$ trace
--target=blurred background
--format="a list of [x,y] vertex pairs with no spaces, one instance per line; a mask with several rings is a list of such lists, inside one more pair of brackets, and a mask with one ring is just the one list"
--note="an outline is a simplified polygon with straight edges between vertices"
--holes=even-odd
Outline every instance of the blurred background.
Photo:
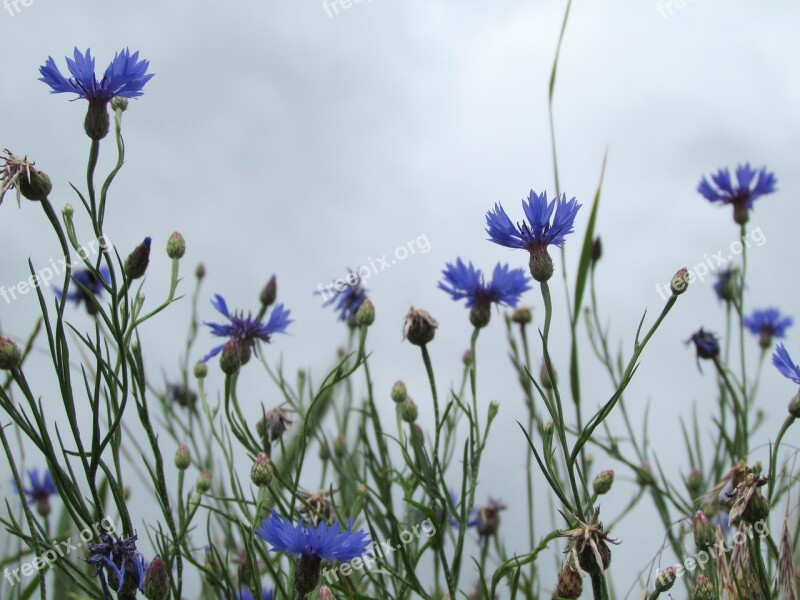
[[[396,378],[405,380],[426,424],[434,413],[419,350],[401,340],[402,319],[410,305],[427,309],[440,323],[431,351],[441,393],[458,384],[471,330],[467,311],[435,287],[443,266],[460,256],[489,272],[498,260],[525,268],[528,255],[487,243],[483,215],[497,201],[517,220],[529,190],[555,192],[548,114],[548,81],[566,3],[363,0],[344,9],[341,1],[66,3],[26,0],[0,9],[3,91],[0,97],[0,146],[29,157],[52,177],[55,207],[80,203],[68,183],[84,188],[89,141],[82,132],[85,104],[49,94],[37,71],[50,55],[65,73],[64,55],[91,47],[100,74],[116,52],[126,46],[150,60],[153,78],[122,120],[128,159],[110,194],[106,231],[122,256],[149,235],[154,248],[144,291],[153,307],[167,293],[170,267],[163,246],[174,229],[187,239],[182,291],[190,292],[195,264],[206,265],[199,318],[218,321],[208,299],[222,293],[231,307],[258,310],[258,294],[270,275],[277,275],[279,300],[291,309],[296,322],[266,350],[270,364],[282,363],[288,377],[302,367],[320,382],[348,331],[312,292],[385,254],[390,265],[365,281],[378,314],[369,339],[374,384],[388,420],[395,417],[389,391]],[[650,324],[664,305],[655,285],[666,285],[679,266],[693,267],[721,251],[727,259],[739,234],[730,209],[712,206],[694,191],[702,174],[747,161],[776,172],[779,192],[758,201],[749,224],[764,240],[748,249],[748,309],[775,306],[798,318],[799,281],[796,254],[800,81],[798,69],[800,5],[794,2],[617,0],[574,3],[561,54],[553,111],[562,190],[585,205],[566,244],[566,266],[555,251],[553,358],[558,372],[568,373],[569,337],[561,270],[574,280],[579,250],[606,150],[608,159],[597,226],[605,251],[597,269],[598,303],[613,344],[628,358],[642,312]],[[625,399],[634,423],[641,425],[648,407],[652,457],[677,485],[690,469],[679,439],[679,422],[695,413],[710,435],[716,399],[710,368],[702,375],[685,340],[701,326],[724,333],[724,313],[709,279],[693,283],[651,342]],[[507,353],[502,315],[497,313],[479,339],[479,404],[501,403],[476,498],[499,497],[509,505],[499,533],[509,552],[528,552],[524,491],[526,444],[518,425],[527,415]],[[28,277],[28,257],[40,268],[59,257],[58,245],[40,209],[26,202],[19,211],[11,193],[0,208],[0,285],[10,288]],[[638,575],[662,547],[664,531],[647,499],[610,533],[623,543],[615,548],[611,572],[618,598],[639,596]],[[191,312],[187,298],[141,330],[150,377],[175,378]],[[753,458],[764,457],[796,389],[767,364],[763,373],[760,406],[768,413]],[[24,341],[40,309],[34,293],[0,303],[2,334]],[[281,399],[263,371],[254,365],[244,370],[238,394],[255,416]],[[581,354],[585,413],[593,412],[614,390],[586,343]],[[631,472],[595,451],[595,471],[615,468],[618,482],[602,504],[609,522],[638,490]],[[45,406],[60,406],[43,337],[28,371]],[[149,485],[131,480],[141,538],[153,522]],[[535,478],[542,533],[549,530],[552,498],[541,475]],[[523,297],[540,328],[545,312],[537,289]],[[110,137],[102,146],[100,174],[108,171],[116,157]],[[8,463],[0,459],[0,494],[10,495]],[[203,330],[192,363],[217,342]],[[207,387],[214,396],[223,382],[214,361]],[[70,320],[80,332],[92,326],[82,308]],[[556,582],[556,558],[548,555],[540,563]],[[798,328],[790,330],[787,349],[798,356]],[[80,241],[91,241],[87,220],[78,219]],[[754,336],[748,349],[753,370],[760,350]],[[611,430],[623,434],[619,414],[610,418]],[[28,452],[26,466],[40,466],[38,457]],[[319,484],[310,470],[306,487]],[[796,431],[783,443],[797,446]]]

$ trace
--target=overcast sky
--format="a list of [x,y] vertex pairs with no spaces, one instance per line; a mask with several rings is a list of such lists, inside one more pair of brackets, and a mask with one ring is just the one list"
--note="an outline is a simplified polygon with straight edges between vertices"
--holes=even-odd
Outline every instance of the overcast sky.
[[[390,419],[389,386],[404,378],[428,423],[433,412],[418,350],[399,339],[403,316],[410,305],[427,308],[441,323],[431,349],[442,391],[459,377],[460,357],[469,342],[468,313],[435,287],[445,263],[460,256],[489,271],[498,260],[525,267],[528,256],[485,242],[484,214],[496,201],[520,218],[520,199],[530,191],[555,190],[547,112],[547,85],[565,3],[510,0],[499,2],[365,0],[327,12],[321,1],[92,3],[35,1],[0,11],[3,87],[0,103],[0,146],[28,156],[53,178],[55,205],[79,204],[68,183],[82,188],[89,142],[81,128],[86,104],[50,95],[37,70],[50,54],[62,68],[73,47],[91,48],[101,70],[122,47],[138,50],[156,75],[123,118],[128,160],[110,195],[106,231],[123,255],[149,234],[155,245],[145,293],[153,303],[166,292],[169,266],[162,247],[176,228],[187,238],[186,274],[201,260],[207,266],[200,317],[217,320],[207,299],[219,291],[233,307],[256,308],[260,287],[274,272],[282,300],[297,320],[268,350],[271,362],[282,358],[287,371],[310,367],[318,380],[348,332],[311,292],[321,284],[410,243],[418,250],[367,281],[378,317],[370,336],[375,387]],[[562,49],[554,112],[562,189],[586,205],[565,248],[571,279],[605,150],[608,162],[598,223],[606,252],[598,269],[599,297],[614,342],[628,354],[642,311],[652,320],[664,305],[655,284],[666,284],[678,267],[695,265],[721,250],[727,258],[738,231],[728,210],[711,206],[694,191],[701,174],[747,160],[776,172],[780,191],[758,202],[750,224],[765,241],[749,249],[749,307],[776,306],[797,317],[797,191],[800,187],[795,151],[800,145],[799,4],[794,2],[690,1],[618,0],[575,3]],[[648,403],[654,452],[676,482],[687,472],[687,457],[674,443],[680,417],[688,418],[694,404],[705,423],[716,402],[712,377],[700,374],[685,339],[700,326],[723,332],[723,312],[708,281],[691,286],[648,347],[627,397],[633,420],[639,424]],[[523,519],[525,445],[515,421],[525,412],[507,357],[499,313],[479,342],[481,406],[498,399],[501,407],[477,497],[499,496],[511,504],[505,523]],[[20,211],[10,195],[0,209],[0,284],[9,287],[27,277],[27,258],[42,266],[59,254],[41,210],[27,202]],[[624,543],[615,549],[617,591],[625,591],[660,545],[663,533],[647,503],[612,533]],[[142,331],[151,371],[175,374],[189,313],[188,301]],[[794,387],[767,366],[760,404],[771,415],[758,440],[773,440]],[[0,303],[0,320],[4,334],[24,339],[38,312],[36,297],[30,294],[11,304]],[[569,355],[560,263],[556,255],[554,357],[558,370],[566,374]],[[583,358],[586,413],[607,399],[613,390],[586,346]],[[255,366],[243,378],[255,402],[279,400]],[[603,509],[611,515],[635,490],[622,484]],[[510,525],[501,531],[510,548],[524,553],[527,546]],[[56,391],[43,368],[38,393],[57,403]],[[538,292],[524,297],[540,326],[544,313]],[[626,479],[625,469],[598,456],[597,469],[614,468]],[[107,169],[114,157],[109,139],[100,162]],[[791,353],[800,355],[796,328],[787,342]],[[197,359],[215,342],[203,332]],[[90,323],[76,312],[79,330]]]

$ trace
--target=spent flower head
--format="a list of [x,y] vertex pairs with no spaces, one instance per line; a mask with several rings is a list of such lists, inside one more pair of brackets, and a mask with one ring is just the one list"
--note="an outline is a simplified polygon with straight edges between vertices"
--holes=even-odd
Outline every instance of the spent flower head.
[[566,551],[568,560],[571,559],[590,575],[598,575],[603,574],[610,564],[611,553],[607,543],[619,543],[610,537],[604,530],[603,525],[599,520],[599,507],[596,507],[588,524],[576,518],[577,527],[559,533],[569,539]]
[[749,220],[749,211],[753,209],[754,201],[763,196],[775,192],[777,180],[774,174],[763,167],[759,170],[753,169],[748,162],[743,165],[738,165],[735,172],[737,183],[733,183],[730,172],[727,168],[721,168],[716,173],[711,175],[711,183],[703,176],[697,188],[698,192],[710,202],[733,206],[735,223],[744,224]]
[[33,161],[28,161],[27,156],[22,158],[5,149],[4,156],[0,156],[0,201],[1,205],[4,195],[11,189],[15,189],[18,205],[21,205],[21,197],[23,196],[30,200],[39,201],[46,199],[52,188],[49,178],[45,173],[35,168]]
[[89,545],[89,557],[85,559],[86,562],[95,566],[95,575],[99,578],[104,594],[107,599],[111,598],[109,585],[119,594],[123,590],[130,591],[143,589],[146,567],[144,557],[136,548],[137,534],[124,539],[117,536],[103,535],[99,544]]

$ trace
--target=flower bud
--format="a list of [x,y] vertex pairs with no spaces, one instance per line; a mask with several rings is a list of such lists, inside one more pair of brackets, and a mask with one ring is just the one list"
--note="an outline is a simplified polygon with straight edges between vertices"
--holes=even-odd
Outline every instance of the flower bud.
[[240,351],[240,345],[235,341],[228,341],[225,345],[221,353],[220,362],[220,366],[223,372],[227,375],[232,375],[238,372],[241,366]]
[[582,575],[578,569],[567,563],[562,570],[560,574],[554,596],[556,598],[568,600],[574,600],[580,598],[583,590],[583,586]]
[[143,593],[148,600],[167,600],[170,591],[169,582],[169,577],[164,563],[160,556],[156,556],[150,563],[144,577],[143,588]]
[[512,322],[522,325],[525,325],[531,322],[532,318],[532,310],[528,307],[520,307],[513,312],[511,318]]
[[546,282],[552,277],[554,270],[554,265],[545,245],[538,244],[530,250],[529,267],[532,277],[539,282]]
[[606,470],[599,473],[593,481],[593,489],[595,494],[599,496],[607,493],[611,489],[614,479],[614,470]]
[[668,591],[673,585],[676,579],[676,570],[674,566],[671,566],[666,569],[660,571],[656,577],[655,586],[655,592],[662,593]]
[[800,419],[800,392],[794,396],[790,402],[788,408],[790,415],[797,419]]
[[206,269],[203,263],[199,263],[196,268],[195,271],[195,276],[198,280],[202,280],[205,277],[206,273]]
[[94,141],[98,141],[104,138],[108,134],[110,122],[107,107],[108,101],[103,99],[90,100],[86,116],[84,122],[84,128],[87,135]]
[[21,365],[22,359],[21,351],[13,341],[7,338],[0,336],[0,370],[15,370]]
[[194,376],[198,379],[202,379],[207,376],[208,370],[207,364],[201,361],[199,361],[195,364],[193,372]]
[[330,450],[327,444],[321,444],[319,450],[318,455],[321,461],[325,461],[330,460],[331,456]]
[[473,359],[472,351],[469,349],[467,350],[466,350],[462,356],[462,362],[464,366],[468,367],[472,365]]
[[711,582],[704,576],[700,575],[697,579],[693,590],[690,596],[690,600],[718,600],[718,596]]
[[186,249],[186,243],[182,235],[177,230],[170,235],[167,241],[166,249],[168,257],[172,259],[179,259],[184,256]]
[[557,383],[557,375],[554,368],[551,374],[548,370],[546,363],[543,361],[540,368],[540,376],[541,384],[542,388],[547,389],[552,389]]
[[263,452],[258,454],[251,469],[251,480],[253,484],[259,487],[268,487],[271,483],[273,479],[273,468],[269,458]]
[[188,447],[184,442],[178,448],[175,455],[174,459],[175,465],[178,469],[183,470],[187,469],[191,463],[191,455],[190,451]]
[[335,600],[335,597],[332,591],[326,586],[322,586],[319,591],[318,596],[318,600]]
[[702,475],[699,469],[693,468],[686,480],[686,487],[691,496],[692,500],[695,500],[699,498],[703,495],[705,485],[704,484]]
[[438,323],[428,312],[421,309],[416,309],[412,307],[407,313],[403,331],[403,337],[413,344],[420,346],[424,346],[433,340]]
[[403,403],[401,409],[401,418],[405,421],[412,424],[415,422],[418,417],[418,408],[414,401],[408,396]]
[[355,321],[357,326],[362,327],[369,327],[375,322],[375,306],[369,298],[365,298],[359,307],[355,315]]
[[702,510],[697,509],[693,520],[692,527],[695,543],[698,551],[704,551],[711,547],[715,542],[716,535],[713,526]]
[[491,422],[497,415],[499,411],[499,404],[496,400],[492,400],[489,405],[488,412],[488,421]]
[[211,489],[212,481],[212,474],[210,470],[206,469],[207,470],[203,470],[196,481],[196,488],[198,492],[202,494],[207,492]]
[[689,272],[687,268],[680,268],[673,277],[670,284],[672,295],[677,296],[685,292],[688,287],[689,279]]
[[21,174],[16,183],[19,191],[26,199],[34,201],[42,201],[47,199],[52,189],[52,184],[47,174],[33,167],[29,167],[28,174]]
[[404,402],[407,397],[407,390],[405,385],[403,381],[399,380],[394,383],[391,392],[391,398],[395,403],[399,403]]
[[127,258],[124,264],[124,271],[129,280],[134,280],[143,277],[145,273],[149,263],[151,241],[151,237],[146,237],[143,242],[136,247]]
[[66,220],[67,219],[72,219],[72,218],[74,214],[74,206],[70,203],[66,203],[62,209],[62,213]]
[[277,285],[276,278],[273,274],[265,285],[260,294],[260,302],[263,307],[267,308],[276,302],[277,295]]
[[335,457],[340,458],[346,456],[347,452],[347,441],[345,437],[340,435],[335,438],[333,445],[333,452]]
[[113,111],[118,112],[126,112],[129,103],[128,98],[121,96],[115,96],[111,101],[111,107]]
[[640,486],[644,486],[649,485],[653,483],[652,469],[650,464],[648,460],[644,460],[641,465],[636,474],[636,481]]
[[602,256],[602,243],[599,235],[594,238],[592,246],[590,258],[591,258],[592,263],[598,262]]

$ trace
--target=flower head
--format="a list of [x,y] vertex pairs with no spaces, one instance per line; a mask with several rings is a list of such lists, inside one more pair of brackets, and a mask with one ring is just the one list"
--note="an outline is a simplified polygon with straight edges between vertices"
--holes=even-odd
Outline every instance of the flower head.
[[[278,333],[285,333],[288,326],[292,321],[289,317],[291,312],[280,303],[275,305],[266,324],[249,314],[245,316],[240,312],[230,313],[223,297],[217,294],[212,302],[213,307],[230,321],[227,323],[219,324],[204,322],[204,324],[210,327],[213,335],[224,338],[248,349],[254,349],[256,339],[269,343],[273,334]],[[225,346],[224,342],[211,350],[202,360],[207,361],[221,352]]]
[[738,297],[738,270],[734,265],[724,270],[720,271],[716,274],[717,279],[713,286],[715,292],[719,301],[730,302]]
[[288,428],[293,422],[287,409],[282,406],[278,406],[265,412],[262,418],[256,424],[256,430],[260,437],[265,447],[269,447],[274,442],[280,439]]
[[744,318],[743,323],[753,334],[760,336],[760,345],[764,348],[768,348],[771,344],[772,338],[784,338],[786,333],[786,329],[793,324],[793,318],[781,315],[779,310],[775,308],[769,308],[761,310],[754,310],[752,314]]
[[530,289],[529,280],[522,269],[510,269],[508,265],[497,264],[492,275],[492,279],[489,283],[485,282],[481,270],[475,268],[472,263],[466,264],[460,258],[453,264],[448,263],[443,271],[444,280],[439,282],[438,287],[449,294],[455,300],[466,299],[466,307],[472,309],[471,319],[476,328],[488,323],[490,315],[490,307],[492,303],[509,306],[515,308],[522,293]]
[[136,548],[137,534],[124,539],[117,536],[107,535],[101,536],[101,543],[89,546],[90,557],[84,560],[88,563],[95,565],[96,569],[95,575],[99,578],[106,598],[110,599],[109,584],[118,593],[124,588],[142,590],[147,567],[143,557]]
[[67,66],[72,76],[68,79],[63,76],[51,56],[40,69],[41,81],[51,87],[51,93],[74,93],[85,100],[107,103],[115,96],[134,98],[142,95],[144,85],[155,75],[147,73],[150,61],[138,59],[139,55],[138,51],[131,54],[127,48],[116,53],[113,60],[106,69],[99,83],[95,74],[95,61],[88,48],[84,55],[75,47],[72,59],[66,57]]
[[720,349],[719,342],[716,336],[712,332],[705,331],[701,328],[690,337],[686,343],[694,343],[697,355],[699,369],[699,358],[713,360],[719,355]]
[[761,196],[775,192],[777,180],[773,172],[768,172],[764,166],[758,171],[752,168],[748,162],[743,165],[738,165],[736,169],[736,185],[733,184],[729,170],[724,168],[711,175],[711,183],[704,176],[698,185],[697,190],[701,195],[711,202],[732,205],[734,212],[734,220],[740,224],[746,223],[749,217],[748,212],[753,209],[754,202]]
[[772,363],[782,375],[800,385],[800,366],[796,365],[790,356],[783,343],[780,343],[777,347],[772,357]]
[[476,509],[477,530],[480,536],[490,536],[496,533],[500,524],[500,512],[508,508],[503,502],[490,497],[487,504]]
[[603,574],[610,564],[611,553],[606,542],[615,544],[619,542],[610,538],[604,530],[602,522],[599,522],[599,507],[596,507],[588,524],[576,518],[577,526],[569,531],[559,532],[562,536],[570,538],[566,549],[568,560],[572,560],[574,564],[579,564],[582,569],[592,575]]
[[4,150],[5,156],[0,157],[2,164],[0,171],[0,204],[6,192],[15,188],[18,205],[21,205],[21,196],[31,200],[45,200],[52,188],[49,178],[45,173],[34,167],[35,163],[24,157],[16,156],[7,149]]
[[[323,304],[324,308],[332,304],[339,315],[339,320],[347,322],[354,318],[359,308],[367,297],[367,290],[362,286],[361,278],[351,271],[346,280],[341,280],[336,284],[331,284],[325,289],[314,292],[325,297],[330,296]],[[344,288],[340,284],[344,281]]]
[[[96,312],[95,303],[95,299],[105,291],[105,285],[110,285],[109,269],[105,266],[101,266],[98,272],[102,279],[100,279],[91,271],[84,269],[73,271],[72,278],[76,284],[71,291],[66,294],[66,299],[73,302],[78,305],[83,301],[90,313]],[[62,288],[55,288],[56,297],[60,300],[63,294]]]
[[403,328],[403,338],[415,345],[424,346],[433,340],[438,323],[427,311],[411,307],[406,316]]
[[565,194],[548,203],[546,193],[537,194],[531,190],[528,201],[522,200],[522,207],[528,221],[515,226],[500,204],[496,203],[494,209],[487,212],[486,221],[489,240],[503,246],[528,250],[530,254],[530,267],[532,276],[538,281],[545,281],[552,276],[553,266],[547,250],[548,245],[563,246],[566,236],[573,231],[575,217],[581,206],[574,197],[567,202]]
[[[37,468],[32,468],[27,471],[27,475],[30,483],[27,487],[23,485],[22,491],[29,505],[36,504],[38,513],[44,516],[50,513],[50,496],[58,494],[51,475],[46,469],[41,476]],[[16,482],[14,481],[14,486],[16,489]]]

